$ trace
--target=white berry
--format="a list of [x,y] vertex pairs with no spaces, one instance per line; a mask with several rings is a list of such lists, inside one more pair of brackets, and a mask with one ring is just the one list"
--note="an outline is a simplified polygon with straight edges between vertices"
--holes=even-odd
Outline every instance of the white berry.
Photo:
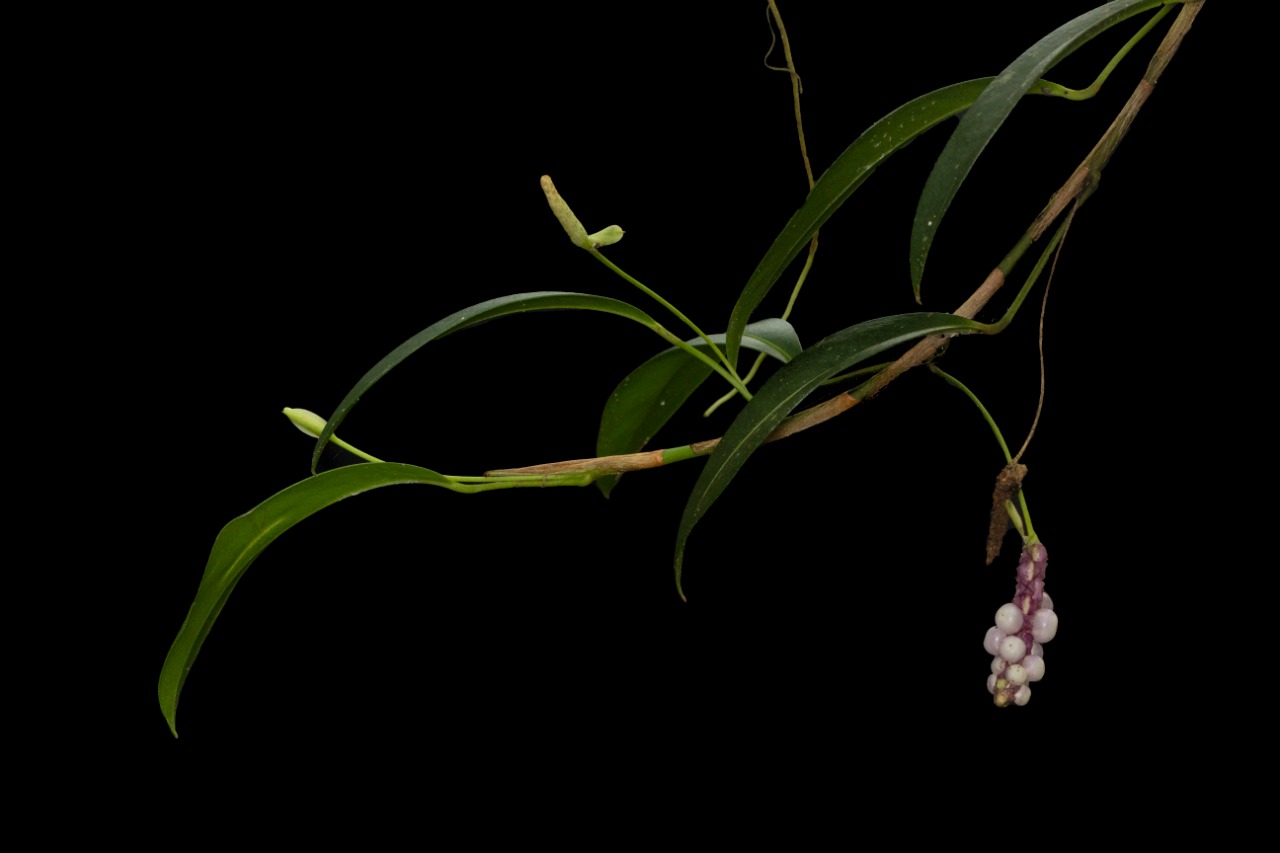
[[999,608],[995,617],[995,627],[1006,635],[1017,632],[1022,628],[1024,620],[1023,614],[1019,607],[1011,602]]
[[1031,630],[1033,638],[1038,642],[1047,643],[1055,637],[1058,627],[1058,616],[1053,610],[1040,609],[1033,614],[1031,622]]
[[1007,636],[1001,641],[999,655],[1002,658],[1010,663],[1015,663],[1021,660],[1026,654],[1026,644],[1019,636]]

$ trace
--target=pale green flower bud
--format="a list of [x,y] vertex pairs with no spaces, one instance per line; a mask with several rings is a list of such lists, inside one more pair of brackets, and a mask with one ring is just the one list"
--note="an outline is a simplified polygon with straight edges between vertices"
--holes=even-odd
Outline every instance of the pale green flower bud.
[[[319,438],[326,426],[326,421],[319,415],[308,410],[285,407],[282,411],[296,427],[305,434],[314,438]],[[342,440],[336,434],[331,436],[331,440],[334,444],[367,461],[377,463],[383,461],[357,448]]]
[[326,425],[326,421],[316,413],[303,409],[298,409],[286,407],[282,411],[296,427],[304,433],[314,438],[318,438],[321,434]]

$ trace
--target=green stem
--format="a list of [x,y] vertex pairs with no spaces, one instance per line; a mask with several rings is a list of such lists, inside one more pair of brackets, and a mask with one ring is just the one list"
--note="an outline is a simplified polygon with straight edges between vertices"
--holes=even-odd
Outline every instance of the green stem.
[[[703,417],[709,417],[720,407],[727,402],[738,396],[740,392],[736,389],[727,392],[708,407],[703,413]],[[759,369],[762,365],[766,356],[764,353],[758,353],[755,361],[743,380],[744,385],[750,383],[756,375]]]
[[1032,524],[1025,494],[1025,490],[1020,488],[1018,491],[1019,501],[1021,508],[1021,512],[1026,528],[1025,532],[1021,531],[1025,544],[1031,544],[1039,541]]
[[[719,361],[732,371],[732,367],[723,353],[711,340],[709,336],[673,305],[651,289],[620,268],[596,249],[588,249],[589,253],[607,267],[626,281],[642,291],[668,310],[704,341],[715,354]],[[736,388],[741,386],[741,381],[734,383]],[[745,392],[745,387],[741,387],[739,392]]]
[[[450,482],[449,489],[462,493],[476,493],[493,490],[526,487],[585,486],[595,481],[600,475],[587,472],[568,472],[548,474],[496,476],[460,476],[440,475]],[[326,422],[312,411],[290,408],[285,408],[284,413],[300,430],[309,435],[316,436],[325,428]],[[353,446],[333,434],[330,440],[347,451],[371,463],[385,463],[381,460]]]
[[707,455],[711,451],[707,450],[700,451],[696,449],[691,445],[685,445],[677,447],[664,449],[662,452],[662,461],[663,465],[670,464]]
[[1081,90],[1075,90],[1053,84],[1053,91],[1045,91],[1042,93],[1055,95],[1074,101],[1086,100],[1096,95],[1112,72],[1132,49],[1171,11],[1176,4],[1170,3],[1158,10],[1143,26],[1115,55],[1107,64],[1090,86]]
[[[1021,306],[1071,224],[1072,217],[1068,216],[1060,224],[1046,245],[1033,269],[1004,315],[998,322],[990,324],[979,324],[981,333],[986,334],[997,334],[1005,330],[1012,321]],[[1023,234],[1014,246],[999,263],[997,267],[1003,278],[1007,281],[1020,260],[1036,239],[1036,231],[1034,227]],[[1091,183],[1089,187],[1079,194],[1074,203],[1076,209],[1096,190],[1096,183]],[[875,377],[855,390],[854,396],[860,397],[875,381]]]
[[[806,261],[794,287],[786,307],[781,317],[782,321],[788,320],[812,265],[816,249],[817,239],[817,233],[815,233]],[[731,391],[722,396],[704,411],[703,416],[708,417],[716,411],[722,405],[732,399],[739,392]],[[744,379],[744,383],[750,383],[762,365],[766,357],[764,353],[759,353]]]
[[[1069,215],[1060,224],[1044,248],[1037,262],[1002,318],[998,322],[991,324],[983,324],[982,333],[987,334],[997,334],[1005,330],[1010,324],[1065,234],[1072,221]],[[1029,234],[1024,236],[999,265],[1001,272],[1007,277],[1017,262],[1033,242]],[[1077,206],[1084,200],[1083,194],[1076,202]]]
[[[988,410],[971,390],[956,378],[947,373],[931,362],[928,366],[933,373],[964,393],[977,408],[992,431],[1008,464],[1013,462],[1012,456],[1000,430]],[[1024,533],[1021,525],[1017,525],[1025,541],[1033,541],[1035,535],[1025,497],[1024,490],[1018,489],[1022,518],[1026,528]]]
[[[784,320],[788,320],[812,266],[816,251],[818,231],[814,233],[810,246],[810,250],[800,274],[790,296],[786,307],[781,317]],[[810,189],[812,190],[812,181]]]
[[956,378],[930,362],[928,368],[935,374],[965,394],[976,407],[993,432],[1007,463],[1012,462],[1012,456],[1000,430],[987,409],[971,390]]
[[[1072,100],[1082,100],[1093,97],[1100,89],[1111,73],[1128,53],[1141,41],[1172,8],[1184,0],[1169,0],[1117,53],[1106,65],[1093,84],[1083,90],[1075,90],[1047,81],[1038,81],[1043,85],[1034,90],[1042,94],[1059,96]],[[1036,239],[1034,227],[1023,235],[998,266],[1001,272],[1007,278],[1023,255]],[[1006,316],[991,333],[1001,331],[1008,323],[1046,261],[1050,251],[1061,239],[1063,232],[1061,227],[1050,245],[1042,255],[1039,264]],[[1096,176],[1094,183],[1077,198],[1077,206],[1096,190]]]
[[[327,425],[326,421],[318,415],[308,410],[285,407],[281,412],[305,434],[317,439]],[[336,434],[329,437],[332,443],[369,462],[380,463],[384,461],[365,452],[353,446],[341,439]]]
[[386,461],[375,457],[353,446],[335,435],[331,437],[332,443],[369,462],[379,463]]
[[685,351],[706,364],[713,370],[720,374],[738,393],[742,394],[745,399],[749,400],[753,397],[737,374],[729,371],[719,362],[711,358],[700,350],[681,339],[659,324],[652,327],[664,340]]

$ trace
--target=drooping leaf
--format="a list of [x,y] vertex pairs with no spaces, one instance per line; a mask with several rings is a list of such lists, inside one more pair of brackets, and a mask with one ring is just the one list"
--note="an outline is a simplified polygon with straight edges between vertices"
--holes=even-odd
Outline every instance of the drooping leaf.
[[315,513],[344,499],[378,487],[403,484],[426,484],[467,491],[436,472],[415,466],[396,463],[370,463],[334,469],[309,478],[286,488],[224,526],[214,543],[194,601],[163,665],[158,688],[161,709],[176,738],[176,711],[180,693],[189,671],[211,628],[243,574],[264,549],[289,528]]
[[875,123],[850,144],[821,176],[806,199],[777,237],[756,268],[733,308],[727,330],[726,355],[735,365],[742,334],[750,317],[789,265],[807,245],[814,234],[884,160],[925,131],[969,108],[993,79],[988,77],[947,86],[906,103]]
[[807,349],[778,370],[760,389],[735,419],[709,458],[686,505],[677,537],[675,567],[677,589],[682,589],[682,567],[685,545],[693,528],[730,483],[750,456],[794,409],[825,380],[891,347],[933,334],[979,331],[982,327],[974,321],[945,313],[915,313],[884,317],[864,322],[835,333]]
[[[637,452],[645,447],[652,437],[681,407],[712,372],[708,365],[689,356],[686,351],[673,347],[656,355],[636,368],[614,389],[603,411],[597,444],[597,456],[604,456]],[[786,363],[803,349],[792,325],[781,319],[771,318],[748,325],[743,338],[743,346],[769,355]],[[619,474],[599,478],[596,483],[607,497],[620,479]],[[703,349],[710,349],[699,337],[687,341],[690,345]],[[718,345],[724,345],[725,335],[715,335],[710,338]]]
[[920,287],[927,256],[938,228],[951,202],[979,156],[1020,99],[1035,90],[1035,85],[1042,75],[1081,46],[1119,22],[1144,11],[1168,3],[1172,0],[1115,0],[1090,11],[1063,25],[1031,46],[988,85],[963,116],[936,162],[921,193],[913,225],[910,252],[911,280],[916,301],[920,302]]
[[429,326],[392,351],[367,372],[350,390],[329,419],[314,448],[310,470],[315,471],[322,452],[333,433],[365,392],[395,367],[427,343],[474,324],[510,314],[542,310],[565,309],[589,310],[618,315],[654,329],[662,328],[652,317],[629,303],[607,297],[571,292],[532,292],[509,295],[485,301],[459,311]]

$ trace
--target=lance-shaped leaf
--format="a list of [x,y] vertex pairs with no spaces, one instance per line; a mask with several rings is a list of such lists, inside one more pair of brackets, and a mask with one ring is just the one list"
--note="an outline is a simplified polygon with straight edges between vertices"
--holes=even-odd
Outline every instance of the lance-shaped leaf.
[[176,738],[176,713],[179,696],[190,669],[211,628],[243,574],[264,549],[291,527],[315,513],[344,499],[375,488],[403,484],[421,484],[441,486],[456,491],[470,491],[436,472],[415,466],[395,463],[371,463],[335,469],[307,479],[288,487],[227,524],[215,540],[194,601],[164,663],[158,686],[159,701],[165,718]]
[[593,310],[625,317],[655,330],[662,330],[661,325],[646,313],[628,303],[606,297],[572,292],[531,292],[510,295],[485,301],[459,311],[433,324],[399,346],[370,369],[350,390],[329,419],[314,448],[311,469],[314,474],[324,447],[334,432],[365,392],[395,367],[426,344],[466,327],[501,316],[531,311],[561,309]]
[[910,252],[911,280],[916,301],[920,302],[920,286],[928,253],[940,223],[956,193],[981,153],[1023,95],[1035,91],[1037,82],[1044,73],[1097,35],[1131,16],[1167,3],[1172,0],[1115,0],[1082,15],[1055,30],[1031,46],[988,85],[961,119],[930,173],[920,197],[913,225]]
[[969,108],[993,79],[988,77],[947,86],[906,103],[876,122],[849,145],[818,180],[802,206],[795,213],[760,261],[733,308],[726,333],[727,358],[735,365],[743,332],[751,316],[789,265],[807,245],[814,234],[884,160],[925,131]]
[[[597,456],[604,456],[631,453],[641,450],[710,375],[711,368],[681,349],[673,347],[650,358],[625,377],[613,391],[603,411],[597,444]],[[767,354],[785,363],[803,350],[792,325],[778,318],[771,318],[748,325],[742,338],[744,347]],[[595,481],[607,497],[622,475],[609,475]],[[686,342],[697,348],[710,349],[700,337]],[[719,346],[725,343],[725,335],[713,335],[710,339]]]
[[944,313],[915,313],[878,318],[849,327],[826,338],[804,351],[778,370],[760,389],[739,414],[712,453],[695,486],[684,511],[677,539],[675,559],[676,585],[682,596],[682,564],[686,542],[693,528],[727,487],[751,455],[786,417],[813,391],[827,379],[891,347],[933,334],[976,332],[984,327],[975,321]]

